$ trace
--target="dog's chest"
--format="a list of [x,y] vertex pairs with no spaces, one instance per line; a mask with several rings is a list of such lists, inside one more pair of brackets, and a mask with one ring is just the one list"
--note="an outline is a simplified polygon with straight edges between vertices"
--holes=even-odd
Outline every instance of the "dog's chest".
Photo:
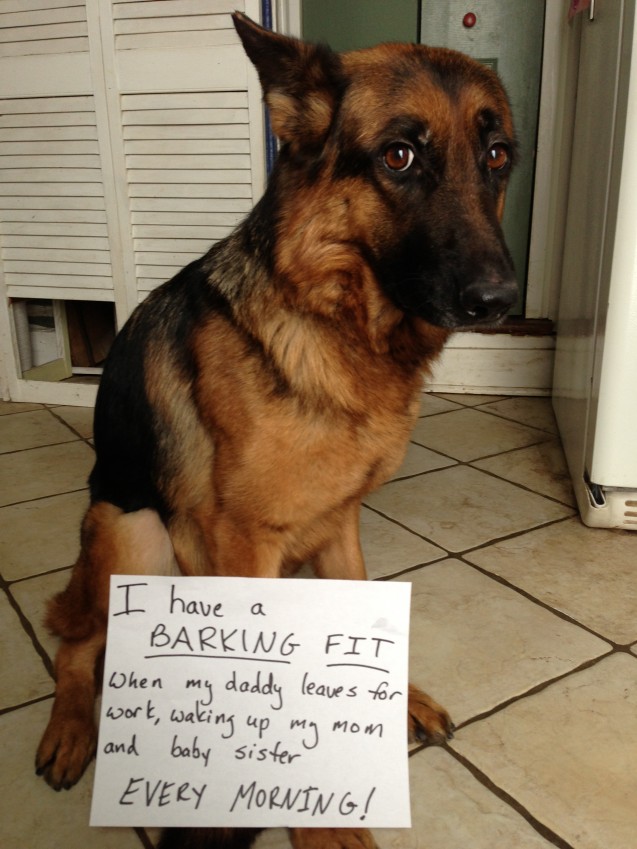
[[239,337],[223,325],[215,335],[217,342],[223,334],[225,357],[220,356],[220,345],[210,346],[198,385],[197,398],[201,420],[208,426],[215,453],[213,478],[218,500],[245,516],[251,510],[257,511],[266,523],[276,526],[303,526],[378,487],[389,478],[401,462],[418,407],[420,375],[407,376],[389,368],[361,373],[348,369],[347,389],[343,390],[345,368],[338,369],[334,353],[331,369],[325,368],[325,385],[311,380],[312,393],[305,394],[291,386],[278,387],[271,371],[258,355],[247,356]]
[[392,416],[372,412],[361,422],[351,420],[344,416],[301,416],[271,415],[255,422],[252,436],[245,439],[239,449],[232,490],[259,492],[259,502],[273,524],[305,524],[376,488],[389,478],[401,462],[411,427],[411,417],[406,415]]

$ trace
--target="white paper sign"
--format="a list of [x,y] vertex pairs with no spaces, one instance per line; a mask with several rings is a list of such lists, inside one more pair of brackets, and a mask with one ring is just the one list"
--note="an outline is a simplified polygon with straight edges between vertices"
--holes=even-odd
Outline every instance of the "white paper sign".
[[119,576],[111,578],[111,597],[97,763],[91,817],[91,825],[240,826],[410,827],[407,757],[407,679],[410,583],[264,579]]

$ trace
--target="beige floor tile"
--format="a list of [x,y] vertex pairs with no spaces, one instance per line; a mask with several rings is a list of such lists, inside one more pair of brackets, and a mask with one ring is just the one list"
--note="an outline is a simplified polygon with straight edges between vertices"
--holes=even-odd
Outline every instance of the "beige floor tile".
[[361,512],[361,542],[369,579],[373,579],[397,573],[406,569],[447,556],[446,552],[364,507]]
[[[543,838],[514,810],[487,790],[462,766],[449,754],[438,748],[431,748],[410,757],[410,791],[412,814],[412,829],[375,829],[373,833],[380,849],[551,849],[552,845]],[[291,845],[286,831],[282,829],[271,829],[261,834],[253,849],[288,849]]]
[[47,602],[56,594],[65,588],[70,577],[70,570],[67,569],[30,579],[12,585],[12,592],[19,606],[33,628],[37,639],[52,661],[55,656],[59,643],[58,638],[50,634],[44,624]]
[[87,478],[94,461],[94,452],[83,441],[76,441],[67,444],[43,447],[0,456],[0,506],[82,489],[86,487]]
[[61,418],[83,438],[91,438],[93,435],[93,423],[94,409],[91,407],[57,406],[51,408],[52,412]]
[[541,494],[556,499],[573,507],[576,503],[570,477],[562,449],[558,440],[550,440],[539,444],[476,461],[472,465],[529,488]]
[[3,756],[3,767],[0,779],[0,800],[6,814],[2,817],[3,846],[12,849],[114,849],[142,849],[142,844],[132,829],[112,828],[91,828],[88,824],[89,820],[93,767],[89,769],[78,785],[69,791],[56,793],[40,778],[35,775],[33,765],[36,746],[47,721],[50,710],[50,701],[41,703],[0,716],[0,738]]
[[469,549],[506,535],[525,530],[573,514],[571,509],[472,468],[464,466],[455,466],[418,477],[389,483],[365,499],[369,505],[451,552],[457,552]]
[[412,441],[461,461],[469,461],[533,444],[546,440],[549,436],[543,431],[529,428],[517,423],[474,409],[462,409],[418,420],[411,437]]
[[527,425],[545,430],[553,434],[557,434],[557,426],[550,398],[522,397],[513,397],[490,403],[483,407],[484,411],[495,413],[504,417]]
[[291,845],[286,829],[278,828],[276,829],[269,829],[263,832],[258,838],[254,845],[254,849],[290,849]]
[[7,415],[20,412],[43,409],[42,404],[32,403],[27,403],[6,401],[0,400],[0,415]]
[[430,471],[455,465],[456,461],[414,443],[409,443],[403,463],[394,476],[394,479],[415,475]]
[[449,754],[440,749],[432,748],[410,757],[410,789],[412,813],[412,828],[408,830],[375,830],[374,834],[381,849],[549,849],[552,845],[539,835],[525,819],[481,785],[474,777]]
[[81,520],[88,503],[88,492],[81,491],[0,508],[0,573],[5,580],[12,581],[71,565],[76,560],[79,544],[79,529]]
[[508,588],[481,574],[465,564],[453,559],[435,563],[396,579],[412,582],[412,608],[410,650],[410,680],[428,692],[448,709],[457,725],[500,704],[609,651],[609,645],[586,631],[567,622]]
[[0,453],[12,452],[41,446],[67,442],[76,440],[77,436],[67,427],[59,421],[46,409],[0,416]]
[[637,658],[621,653],[604,659],[594,666],[556,683],[540,693],[516,703],[459,734],[453,746],[528,810],[577,849],[627,849],[636,845],[637,825],[637,771],[635,767],[637,732]]
[[3,594],[0,598],[0,709],[12,707],[31,700],[45,696],[53,691],[53,682],[47,671],[41,658],[21,625],[17,614]]
[[576,517],[493,545],[467,555],[467,559],[496,574],[607,638],[621,644],[629,644],[637,639],[637,536],[631,532],[587,528]]
[[423,393],[419,416],[426,416],[449,411],[462,408],[458,403],[430,393]]

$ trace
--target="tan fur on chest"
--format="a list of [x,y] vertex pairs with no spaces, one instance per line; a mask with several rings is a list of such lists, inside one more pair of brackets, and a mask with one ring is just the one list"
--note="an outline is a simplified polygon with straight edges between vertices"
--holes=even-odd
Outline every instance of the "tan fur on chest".
[[276,343],[264,358],[262,349],[250,350],[250,344],[222,319],[215,319],[198,333],[196,344],[201,369],[195,393],[200,415],[214,442],[214,473],[211,484],[227,510],[237,511],[247,521],[284,529],[293,536],[306,531],[311,524],[380,485],[400,464],[417,409],[419,380],[387,381],[372,356],[347,358],[332,349],[327,330],[319,341],[300,321],[287,343],[279,340],[284,355],[270,359]]

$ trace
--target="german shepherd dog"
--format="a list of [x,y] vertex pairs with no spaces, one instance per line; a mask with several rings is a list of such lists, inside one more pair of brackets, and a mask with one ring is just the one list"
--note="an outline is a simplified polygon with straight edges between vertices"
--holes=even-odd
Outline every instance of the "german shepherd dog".
[[[365,579],[359,539],[360,499],[386,481],[400,465],[419,406],[423,377],[453,328],[498,322],[516,300],[517,287],[499,223],[516,143],[506,94],[494,72],[458,52],[410,44],[391,44],[343,54],[266,31],[238,13],[233,23],[258,73],[281,150],[264,196],[236,231],[155,291],[136,310],[114,342],[102,378],[95,411],[95,465],[90,477],[90,506],[83,521],[80,552],[67,588],[50,602],[47,625],[62,639],[55,663],[57,687],[51,718],[37,752],[36,768],[55,789],[69,788],[79,779],[96,749],[96,671],[105,646],[109,575],[124,573],[277,577],[310,560],[319,578]],[[432,741],[444,740],[452,728],[448,714],[423,692],[409,688],[409,732]],[[291,840],[296,849],[343,849],[376,845],[366,829],[292,829]],[[166,832],[163,847],[247,847],[255,836],[251,830],[179,829]]]

